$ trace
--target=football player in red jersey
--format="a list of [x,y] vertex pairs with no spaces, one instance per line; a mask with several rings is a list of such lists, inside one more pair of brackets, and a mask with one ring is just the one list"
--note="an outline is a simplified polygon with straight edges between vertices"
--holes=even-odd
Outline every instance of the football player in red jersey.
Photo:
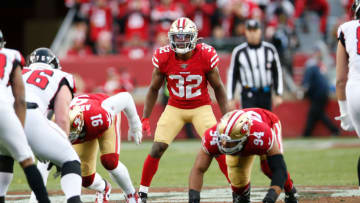
[[[273,113],[264,109],[256,108],[247,108],[249,109],[237,110],[227,113],[218,124],[207,130],[202,140],[202,149],[198,155],[190,176],[190,190],[201,191],[202,179],[204,173],[210,165],[213,156],[222,154],[226,154],[227,170],[233,192],[233,202],[238,203],[250,203],[250,175],[255,155],[259,155],[261,162],[261,168],[264,174],[272,180],[270,189],[262,202],[269,203],[275,202],[283,188],[286,194],[285,199],[285,203],[297,203],[296,190],[288,172],[283,157],[283,151],[281,131],[281,124],[277,116]],[[189,192],[189,202],[199,202],[200,198],[200,194],[193,196]]]
[[[173,22],[168,33],[170,44],[166,46],[158,48],[155,52],[152,58],[152,62],[155,67],[152,74],[152,79],[144,107],[142,122],[144,134],[150,135],[150,129],[149,118],[154,105],[158,96],[158,92],[165,80],[167,81],[167,86],[170,96],[168,104],[158,121],[153,143],[152,148],[144,163],[139,191],[142,202],[146,202],[148,190],[152,179],[157,170],[159,163],[161,157],[186,122],[191,122],[194,126],[198,134],[202,136],[207,129],[216,124],[216,120],[211,107],[211,101],[207,87],[208,82],[214,90],[217,101],[223,114],[227,113],[227,100],[226,93],[217,68],[219,58],[214,48],[204,43],[197,44],[197,29],[195,24],[188,18],[182,17]],[[223,158],[222,164],[226,164]]]
[[83,180],[83,187],[97,191],[96,203],[108,202],[111,189],[111,185],[100,176],[96,171],[96,158],[99,147],[101,154],[100,159],[103,166],[110,174],[113,180],[121,187],[125,194],[126,202],[137,203],[138,196],[131,180],[126,166],[119,161],[120,147],[120,114],[123,110],[129,122],[128,138],[133,138],[136,143],[140,144],[142,139],[141,122],[136,110],[135,104],[131,95],[126,92],[122,92],[110,97],[104,94],[90,94],[80,95],[74,98],[70,105],[70,118],[71,128],[69,137],[73,145],[81,160],[81,169]]

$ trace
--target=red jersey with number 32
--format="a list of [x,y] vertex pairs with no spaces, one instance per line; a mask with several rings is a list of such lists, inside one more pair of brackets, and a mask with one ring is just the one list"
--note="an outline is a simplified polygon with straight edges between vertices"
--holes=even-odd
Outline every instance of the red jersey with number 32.
[[110,114],[104,109],[103,109],[101,105],[103,101],[109,97],[108,95],[100,93],[96,94],[87,94],[76,96],[72,101],[70,105],[70,109],[71,108],[76,105],[81,107],[83,111],[84,121],[84,128],[86,133],[84,138],[82,138],[76,141],[75,144],[80,143],[86,141],[95,139],[101,136],[110,126],[112,122],[112,118]]
[[[253,155],[264,155],[272,148],[274,140],[278,136],[278,143],[280,148],[283,148],[280,146],[282,142],[280,133],[281,133],[279,120],[277,116],[271,112],[264,109],[256,108],[247,108],[240,111],[246,112],[250,114],[252,119],[252,125],[250,129],[250,134],[240,154],[244,156]],[[216,125],[206,131],[202,139],[202,146],[204,151],[210,155],[215,156],[221,154],[218,147]]]
[[53,69],[50,65],[43,63],[33,63],[28,67],[24,67],[23,72],[23,79],[25,86],[26,94],[26,102],[33,102],[37,103],[40,109],[44,115],[47,115],[48,111],[53,109],[55,101],[56,96],[62,86],[67,86],[72,94],[76,92],[75,83],[72,75],[66,72],[62,71],[58,69]]
[[169,45],[159,48],[155,52],[152,59],[153,64],[162,74],[166,75],[167,86],[170,96],[168,104],[178,108],[189,109],[198,107],[203,105],[210,104],[211,101],[208,92],[206,74],[211,70],[216,67],[219,61],[219,58],[214,48],[204,43],[196,45],[191,58],[185,61],[176,58],[176,53],[171,49]]

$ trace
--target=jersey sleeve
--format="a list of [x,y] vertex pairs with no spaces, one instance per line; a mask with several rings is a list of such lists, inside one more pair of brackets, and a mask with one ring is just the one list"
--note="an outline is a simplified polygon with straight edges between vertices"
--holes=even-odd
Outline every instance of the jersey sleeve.
[[273,141],[274,137],[272,132],[270,128],[267,124],[263,122],[253,121],[253,125],[251,127],[251,132],[249,136],[244,149],[242,153],[243,153],[247,155],[254,155],[252,154],[262,155],[267,154],[267,153],[271,148],[273,144]]
[[211,46],[207,44],[203,43],[202,42],[201,47],[203,59],[207,64],[207,68],[206,72],[207,72],[214,68],[218,66],[219,61],[219,57],[215,49]]
[[25,60],[23,56],[19,51],[15,50],[14,49],[15,53],[15,62],[21,66],[22,67],[23,67],[27,64],[25,64]]
[[154,53],[152,57],[152,62],[153,66],[161,71],[163,70],[164,62],[166,62],[166,61],[169,56],[170,51],[170,46],[168,45],[166,46],[165,46],[158,48],[154,51]]
[[70,90],[73,94],[76,93],[76,85],[74,77],[70,74],[66,74],[65,76],[65,80],[69,83],[68,84]]
[[339,26],[337,33],[337,39],[341,42],[344,47],[345,47],[345,38],[343,30],[344,25],[340,25],[342,26]]
[[219,150],[217,142],[217,137],[216,124],[215,126],[207,130],[202,138],[202,148],[204,152],[211,156],[216,156],[221,154],[221,152]]

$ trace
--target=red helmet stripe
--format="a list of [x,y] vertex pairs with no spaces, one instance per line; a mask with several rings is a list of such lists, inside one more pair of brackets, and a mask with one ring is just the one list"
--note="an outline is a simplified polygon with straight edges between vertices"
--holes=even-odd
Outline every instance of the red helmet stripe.
[[178,24],[178,29],[180,29],[181,25],[180,26],[181,21],[180,20],[182,19],[178,19],[177,26]]
[[185,18],[182,18],[182,29],[186,28],[185,27]]
[[237,120],[239,119],[243,112],[244,111],[238,111],[234,113],[229,120],[227,125],[225,129],[225,135],[226,135],[230,134],[231,131],[235,125]]

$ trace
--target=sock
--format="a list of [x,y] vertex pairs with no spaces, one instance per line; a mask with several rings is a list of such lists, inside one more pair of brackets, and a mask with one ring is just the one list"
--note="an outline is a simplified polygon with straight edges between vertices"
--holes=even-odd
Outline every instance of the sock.
[[103,192],[104,191],[106,186],[105,181],[98,173],[95,173],[95,175],[93,183],[89,186],[86,188],[90,189],[95,190],[99,192]]
[[126,195],[135,193],[135,189],[130,178],[127,167],[122,163],[119,161],[117,166],[116,168],[112,170],[108,170],[109,174],[110,172],[110,177],[117,183],[126,194]]
[[229,180],[228,174],[226,162],[226,158],[225,160],[226,156],[223,154],[217,157],[216,158],[217,161],[220,169],[225,176],[228,182],[230,183],[230,178]]
[[233,192],[237,194],[242,195],[248,191],[250,187],[250,183],[248,183],[248,184],[242,187],[236,187],[232,185],[231,186]]
[[82,179],[80,175],[74,173],[70,173],[63,176],[60,181],[62,190],[64,193],[66,197],[66,199],[70,199],[72,197],[79,196],[80,198],[81,192]]
[[359,183],[359,188],[360,186],[360,158],[359,156],[357,168],[358,179]]
[[284,191],[287,192],[291,192],[291,191],[293,187],[293,182],[290,176],[289,172],[287,172],[287,179],[284,185]]
[[72,197],[68,199],[67,198],[67,203],[81,203],[81,201],[80,196],[76,196]]
[[41,175],[39,171],[36,167],[35,165],[31,165],[23,169],[26,176],[28,183],[30,187],[34,192],[39,203],[50,203],[49,197],[42,179]]
[[154,158],[149,155],[148,155],[144,163],[144,164],[142,172],[141,182],[140,183],[141,185],[149,187],[151,183],[152,179],[156,172],[157,171],[160,159],[161,158]]
[[5,203],[5,197],[4,196],[0,196],[0,203]]
[[148,193],[148,191],[149,187],[141,185],[140,184],[139,191],[139,192]]
[[[50,162],[46,162],[46,163],[38,161],[37,166],[38,169],[41,175],[45,186],[46,186],[47,180],[50,170],[48,170],[48,167]],[[36,197],[34,192],[32,190],[31,194],[29,203],[30,202],[36,203],[37,202]]]
[[13,173],[4,172],[0,172],[0,196],[5,196],[9,186],[11,182],[13,177]]

